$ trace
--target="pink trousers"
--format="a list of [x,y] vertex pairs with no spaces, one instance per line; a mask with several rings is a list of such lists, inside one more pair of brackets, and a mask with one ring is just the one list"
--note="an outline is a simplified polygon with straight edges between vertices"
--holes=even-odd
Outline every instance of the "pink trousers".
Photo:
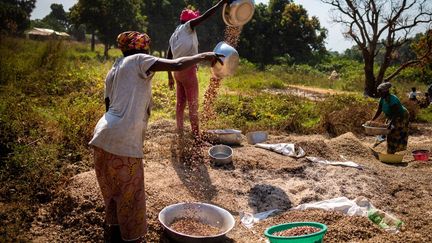
[[189,117],[192,131],[195,135],[199,134],[198,100],[199,89],[198,88],[197,69],[197,65],[182,71],[175,72],[174,75],[176,82],[176,93],[177,97],[176,112],[176,116],[177,128],[179,131],[183,131],[184,123],[184,112],[187,103],[189,110]]
[[112,154],[94,146],[94,155],[95,169],[98,183],[103,195],[105,205],[106,223],[109,225],[119,225],[122,238],[126,241],[136,240],[142,237],[146,234],[146,214],[144,182],[144,172],[143,163],[141,158],[133,158],[120,156]]

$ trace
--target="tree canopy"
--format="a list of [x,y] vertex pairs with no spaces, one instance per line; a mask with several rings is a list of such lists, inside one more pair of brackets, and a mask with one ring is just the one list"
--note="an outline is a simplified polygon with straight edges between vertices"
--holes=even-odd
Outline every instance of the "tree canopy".
[[21,33],[25,30],[30,26],[30,15],[32,11],[35,7],[36,0],[2,0],[0,3],[0,34],[17,34]]
[[99,39],[105,46],[105,56],[107,56],[108,49],[115,44],[117,35],[123,31],[134,30],[145,32],[147,25],[145,16],[142,15],[140,10],[141,8],[142,1],[136,0],[79,0],[78,3],[71,8],[71,17],[74,23],[79,24],[85,24],[90,30],[94,30]]
[[[326,53],[324,42],[326,35],[326,30],[322,28],[316,17],[309,17],[307,12],[302,6],[294,4],[291,0],[272,0],[268,6],[263,4],[257,5],[253,20],[244,26],[240,39],[239,51],[243,57],[262,65],[278,62],[295,62],[300,63],[311,62]],[[80,23],[85,24],[88,30],[94,30],[102,42],[109,46],[115,44],[115,37],[122,31],[128,30],[147,31],[152,39],[152,49],[161,52],[167,50],[169,38],[179,23],[179,15],[184,8],[191,7],[200,10],[202,13],[214,5],[217,1],[178,0],[130,0],[126,1],[112,0],[79,0],[77,4],[71,8],[71,17],[74,23]],[[211,51],[218,42],[224,40],[224,31],[226,26],[221,17],[222,11],[218,11],[215,15],[199,26],[197,30],[200,46],[200,51]]]
[[261,4],[256,6],[255,14],[251,22],[244,26],[240,43],[239,48],[243,56],[252,61],[257,62],[263,65],[273,63],[277,61],[284,63],[312,63],[323,57],[326,53],[324,42],[327,35],[327,30],[321,27],[319,20],[315,17],[310,17],[305,9],[301,6],[286,0],[272,0],[268,6]]
[[64,9],[62,4],[58,4],[54,3],[50,5],[51,11],[47,16],[46,15],[43,19],[39,19],[32,21],[32,26],[36,27],[49,28],[54,30],[59,31],[65,32],[70,30],[71,26],[68,14]]

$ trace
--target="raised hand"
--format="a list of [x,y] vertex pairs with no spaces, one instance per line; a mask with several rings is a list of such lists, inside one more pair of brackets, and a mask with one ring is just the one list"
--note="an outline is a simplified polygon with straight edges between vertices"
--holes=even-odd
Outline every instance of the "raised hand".
[[223,61],[222,61],[221,57],[223,57],[225,56],[221,54],[217,54],[213,52],[205,52],[207,53],[202,53],[203,56],[204,54],[204,58],[212,63],[212,66],[218,62],[222,65],[223,65]]

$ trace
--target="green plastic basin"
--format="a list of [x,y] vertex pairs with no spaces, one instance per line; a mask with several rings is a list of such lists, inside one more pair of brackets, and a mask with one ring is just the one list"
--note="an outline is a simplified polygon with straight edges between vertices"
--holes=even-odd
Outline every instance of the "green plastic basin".
[[[323,224],[315,222],[291,222],[293,223],[288,223],[272,226],[265,230],[264,235],[269,239],[270,243],[285,243],[283,242],[292,243],[319,243],[323,242],[323,238],[327,230],[327,226]],[[283,231],[292,228],[301,226],[310,226],[322,229],[318,232],[311,234],[299,236],[278,236],[272,235],[276,232]]]

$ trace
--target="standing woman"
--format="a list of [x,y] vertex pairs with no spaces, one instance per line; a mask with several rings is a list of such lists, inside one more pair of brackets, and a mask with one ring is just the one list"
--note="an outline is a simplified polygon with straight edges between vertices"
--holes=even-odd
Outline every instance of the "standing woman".
[[387,137],[387,154],[393,154],[400,151],[406,150],[408,141],[409,123],[409,113],[407,109],[403,106],[398,98],[394,95],[389,93],[392,86],[390,82],[384,82],[377,87],[377,91],[381,98],[380,99],[378,108],[375,115],[372,120],[374,120],[383,112],[388,120],[390,121],[389,126],[391,130]]
[[180,71],[195,65],[201,61],[221,61],[214,52],[203,53],[188,57],[171,60],[159,58],[149,55],[150,39],[147,34],[134,31],[120,33],[117,38],[118,46],[124,57],[118,59],[108,73],[105,82],[105,99],[107,111],[98,122],[95,128],[93,137],[89,144],[94,148],[94,161],[97,180],[103,196],[105,207],[105,222],[108,226],[107,235],[111,242],[143,242],[146,231],[146,211],[144,181],[143,148],[144,134],[150,114],[151,92],[151,81],[156,71]]
[[[189,110],[189,115],[192,131],[195,137],[199,136],[198,100],[198,89],[197,68],[196,64],[186,70],[175,72],[173,77],[170,71],[168,73],[169,85],[170,89],[173,89],[174,83],[174,77],[176,81],[176,95],[177,99],[176,108],[176,117],[177,129],[180,134],[183,134],[184,120],[184,113],[187,102]],[[169,47],[167,53],[167,59],[170,59],[194,55],[198,53],[198,42],[196,30],[196,27],[202,23],[215,13],[218,8],[229,2],[229,0],[221,0],[215,5],[200,16],[199,11],[194,11],[190,9],[185,9],[181,12],[180,19],[181,24],[176,29],[170,38],[169,43]]]

